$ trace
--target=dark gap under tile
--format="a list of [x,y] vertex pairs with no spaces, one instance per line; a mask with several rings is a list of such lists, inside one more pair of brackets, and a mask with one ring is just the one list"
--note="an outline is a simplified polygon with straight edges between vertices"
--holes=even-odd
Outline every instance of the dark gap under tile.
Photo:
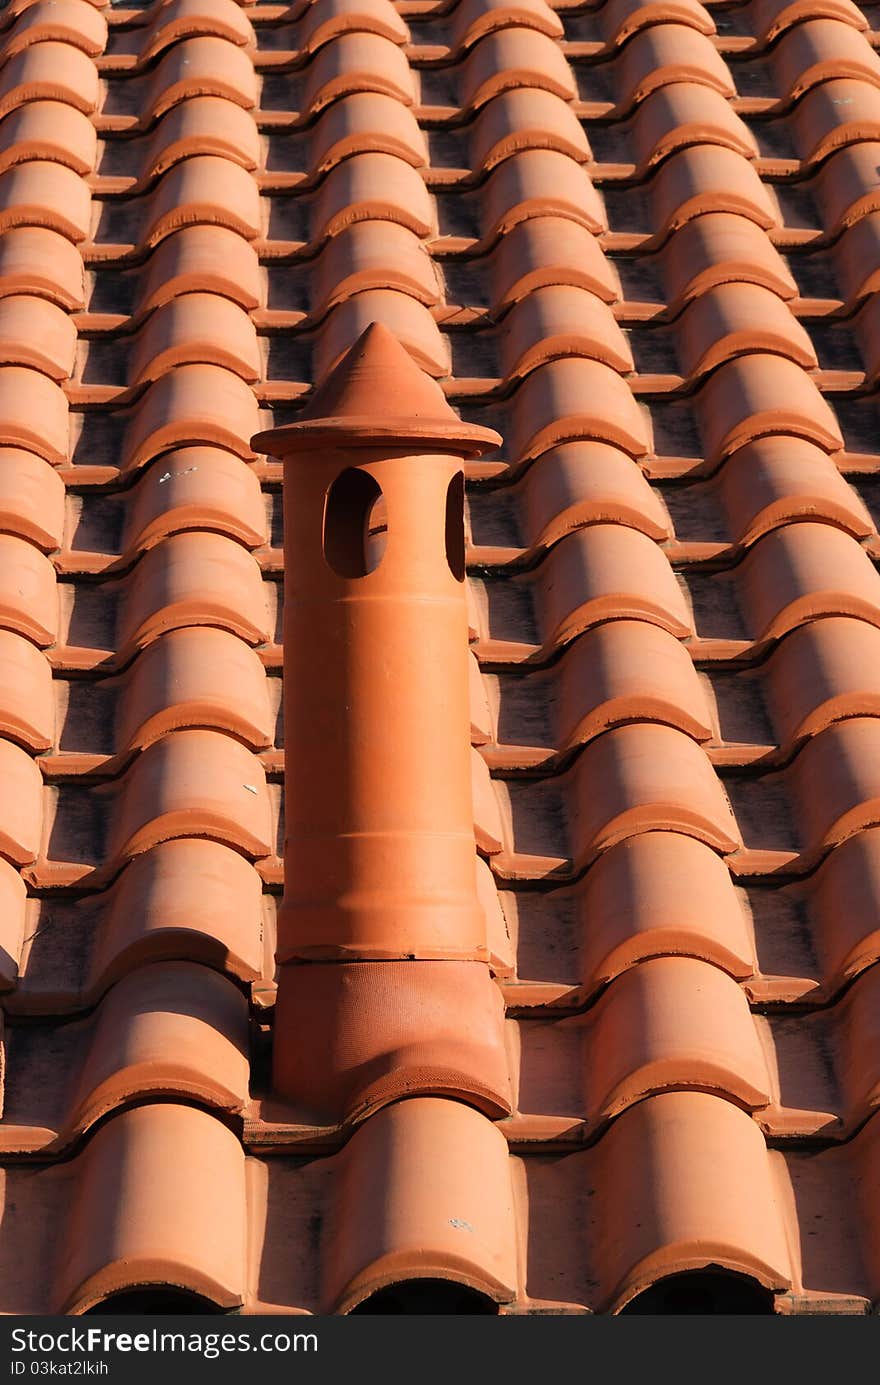
[[451,348],[453,365],[452,374],[456,377],[471,377],[491,379],[499,377],[501,372],[497,332],[491,328],[478,331],[451,330],[446,334]]
[[502,546],[521,547],[523,542],[519,521],[521,499],[517,491],[504,487],[490,489],[471,489],[468,494],[468,505],[472,542],[478,546]]
[[799,848],[791,801],[787,789],[784,775],[774,773],[752,778],[727,773],[722,777],[745,847],[764,850],[795,851]]
[[692,569],[678,575],[690,597],[698,637],[705,639],[746,639],[750,636],[737,602],[734,582],[729,574],[712,574]]
[[664,327],[645,324],[634,324],[626,329],[637,374],[679,374],[681,369],[676,349],[675,333]]
[[106,836],[113,809],[113,800],[106,787],[65,784],[57,789],[57,808],[50,832],[47,853],[50,860],[96,866],[104,864],[106,859]]
[[865,365],[852,325],[848,323],[837,324],[823,320],[814,319],[801,322],[813,342],[821,370],[864,371]]
[[96,754],[113,754],[116,749],[114,733],[118,698],[125,695],[125,689],[116,679],[112,683],[94,679],[76,679],[68,681],[66,706],[60,726],[59,747],[61,751]]
[[524,577],[514,578],[509,577],[489,577],[485,579],[485,587],[488,600],[488,637],[495,640],[506,640],[529,644],[538,644],[540,640],[532,598],[530,581]]
[[737,672],[713,669],[708,676],[717,707],[722,739],[727,742],[762,745],[775,744],[776,738],[764,700],[762,674],[751,670]]
[[99,493],[89,493],[85,495],[68,495],[68,512],[73,521],[70,545],[72,550],[79,553],[118,554],[121,550],[122,535],[127,509],[132,500],[124,495],[115,495]]
[[730,542],[729,524],[721,503],[716,486],[702,482],[693,482],[689,484],[669,483],[652,483],[652,488],[660,493],[672,521],[676,539],[682,542]]
[[302,70],[268,74],[263,77],[260,99],[260,108],[265,111],[299,112],[303,108],[305,80]]
[[86,277],[87,290],[86,299],[88,311],[93,313],[126,314],[130,315],[133,311],[138,292],[139,279],[142,271],[138,270],[121,271],[104,268],[87,272]]

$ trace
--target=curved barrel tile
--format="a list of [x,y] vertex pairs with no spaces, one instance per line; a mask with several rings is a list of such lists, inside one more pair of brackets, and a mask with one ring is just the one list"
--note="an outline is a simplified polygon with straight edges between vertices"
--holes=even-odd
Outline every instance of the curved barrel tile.
[[183,447],[164,454],[145,470],[128,497],[122,547],[129,555],[153,547],[172,534],[187,530],[213,530],[236,540],[248,548],[256,548],[268,542],[267,517],[258,479],[253,470],[232,452],[210,447]]
[[181,730],[157,740],[142,753],[115,787],[110,835],[109,858],[119,864],[175,837],[203,836],[233,847],[251,859],[267,856],[273,848],[274,836],[264,771],[257,757],[229,736],[209,730]]
[[322,1267],[322,1299],[326,1311],[347,1312],[381,1289],[420,1278],[448,1280],[472,1287],[498,1303],[514,1300],[518,1284],[515,1211],[507,1145],[499,1129],[482,1115],[459,1102],[434,1098],[422,1098],[394,1103],[363,1124],[334,1163],[338,1173],[332,1191]]
[[117,731],[119,748],[144,748],[171,731],[193,727],[226,731],[255,750],[265,749],[273,743],[274,717],[270,704],[265,671],[256,654],[241,640],[225,631],[209,627],[185,627],[166,634],[143,649],[123,679],[120,691]]
[[[242,1306],[246,1272],[245,1159],[239,1140],[219,1119],[191,1106],[153,1103],[122,1112],[103,1124],[78,1158],[64,1242],[56,1270],[55,1291],[60,1307],[81,1314],[112,1294],[136,1285],[176,1285],[207,1298],[223,1310]],[[218,1219],[217,1206],[227,1209],[229,1214]]]
[[235,541],[214,533],[185,532],[173,535],[145,553],[127,579],[119,632],[120,649],[143,647],[166,632],[187,625],[215,625],[228,630],[254,645],[266,643],[271,637],[268,607],[260,570],[252,556]]
[[[584,866],[594,857],[625,839],[643,832],[676,832],[691,836],[725,856],[741,846],[739,831],[722,785],[704,751],[689,737],[669,726],[641,723],[613,729],[588,745],[567,777],[566,795],[570,806],[569,830],[576,867]],[[597,782],[605,787],[600,800],[594,791]]]

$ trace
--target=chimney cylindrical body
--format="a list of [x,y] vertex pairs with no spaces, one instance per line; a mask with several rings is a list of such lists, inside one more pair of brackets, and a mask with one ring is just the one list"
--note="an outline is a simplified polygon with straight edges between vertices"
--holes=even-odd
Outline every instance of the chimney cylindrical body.
[[295,423],[257,436],[252,444],[284,462],[285,885],[278,926],[277,960],[417,959],[488,960],[485,919],[477,890],[470,758],[463,459],[498,444],[498,434],[458,419],[439,390],[386,329],[374,323],[342,358]]
[[[485,919],[476,894],[469,730],[467,615],[463,571],[463,481],[460,456],[384,447],[303,451],[285,460],[285,882],[279,921],[278,959],[330,957],[433,957],[486,959]],[[385,524],[384,532],[370,534],[371,521]]]

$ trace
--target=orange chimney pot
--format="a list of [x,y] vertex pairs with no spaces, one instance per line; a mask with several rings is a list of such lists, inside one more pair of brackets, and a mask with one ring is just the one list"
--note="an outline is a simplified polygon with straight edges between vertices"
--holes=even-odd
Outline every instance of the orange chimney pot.
[[486,923],[477,893],[469,739],[468,638],[464,572],[463,457],[481,454],[501,441],[494,431],[461,422],[439,389],[386,328],[373,322],[332,371],[296,423],[256,435],[252,447],[284,460],[285,595],[284,626],[286,820],[284,897],[279,913],[277,958],[280,965],[298,960],[429,959],[487,961]]

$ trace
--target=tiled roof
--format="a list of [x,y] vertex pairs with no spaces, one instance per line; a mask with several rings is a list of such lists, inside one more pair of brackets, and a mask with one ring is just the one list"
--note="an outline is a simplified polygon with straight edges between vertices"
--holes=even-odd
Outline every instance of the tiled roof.
[[210,1309],[252,1312],[865,1312],[880,1303],[880,584],[877,388],[880,377],[880,58],[876,7],[843,0],[622,0],[551,6],[544,0],[155,1],[139,8],[71,0],[5,0],[0,26],[0,968],[5,1017],[1,1134],[0,1312]]

